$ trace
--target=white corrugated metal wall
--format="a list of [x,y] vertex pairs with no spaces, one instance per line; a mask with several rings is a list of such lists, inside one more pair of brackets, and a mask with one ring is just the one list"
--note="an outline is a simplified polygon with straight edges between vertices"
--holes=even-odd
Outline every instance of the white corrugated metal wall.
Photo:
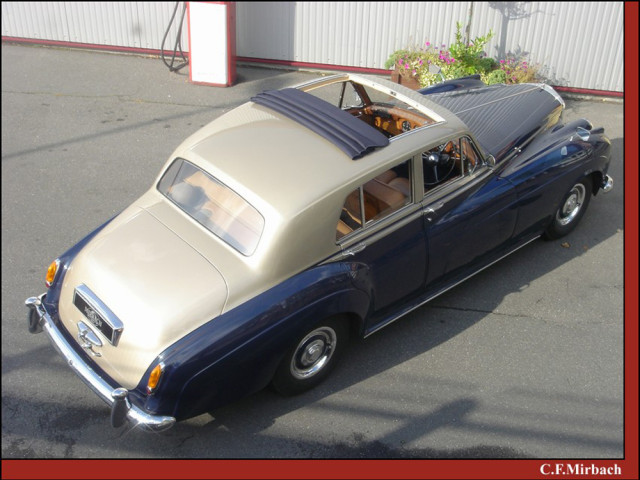
[[426,42],[450,45],[455,39],[456,21],[466,25],[472,7],[470,38],[485,35],[492,29],[495,35],[487,46],[487,54],[495,57],[506,52],[529,52],[531,61],[545,66],[545,73],[552,84],[600,90],[623,91],[623,55],[624,33],[623,2],[290,2],[238,2],[237,7],[237,51],[239,56],[320,64],[341,65],[382,69],[387,58],[394,50],[414,45],[422,46]]
[[[2,2],[2,36],[55,41],[157,50],[161,48],[162,40],[171,19],[176,2]],[[167,48],[173,48],[182,11],[181,5],[167,37]],[[182,43],[184,51],[188,50],[187,28],[183,28]]]
[[[471,6],[471,37],[486,34],[491,28],[495,35],[486,48],[491,57],[506,52],[529,52],[531,62],[543,64],[549,83],[580,88],[621,92],[623,88],[624,2],[237,2],[237,55],[243,57],[307,63],[383,69],[386,58],[396,49],[428,42],[450,44],[454,39],[456,22],[467,23]],[[159,50],[176,2],[2,2],[2,37],[16,37]],[[165,48],[173,47],[178,22],[174,20]],[[188,50],[185,27],[182,38],[183,49]]]

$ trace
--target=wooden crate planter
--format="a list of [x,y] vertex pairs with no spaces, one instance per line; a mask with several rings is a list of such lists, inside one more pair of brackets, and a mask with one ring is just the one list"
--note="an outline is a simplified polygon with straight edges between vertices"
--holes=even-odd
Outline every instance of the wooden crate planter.
[[414,90],[418,90],[421,86],[416,77],[409,77],[401,75],[398,70],[394,70],[391,74],[391,81],[402,85],[406,87]]

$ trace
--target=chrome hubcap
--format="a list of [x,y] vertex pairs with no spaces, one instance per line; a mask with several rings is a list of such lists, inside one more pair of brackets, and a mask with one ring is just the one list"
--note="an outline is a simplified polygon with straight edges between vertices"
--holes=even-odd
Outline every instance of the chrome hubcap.
[[337,336],[334,330],[329,327],[321,327],[311,332],[298,344],[290,366],[290,371],[295,378],[302,379],[308,378],[320,372],[328,363],[335,351],[337,340]]
[[561,209],[556,213],[556,218],[560,225],[566,225],[572,222],[578,214],[584,202],[586,195],[586,190],[583,184],[580,183],[575,185],[570,192],[569,195]]

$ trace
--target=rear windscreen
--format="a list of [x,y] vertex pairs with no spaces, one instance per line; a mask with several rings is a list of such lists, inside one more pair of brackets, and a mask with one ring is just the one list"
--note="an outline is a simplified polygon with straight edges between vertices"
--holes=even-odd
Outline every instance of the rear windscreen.
[[254,252],[260,239],[264,226],[264,218],[256,209],[240,196],[221,182],[191,163],[181,159],[176,159],[166,171],[158,184],[158,190],[183,211],[229,245],[247,257]]

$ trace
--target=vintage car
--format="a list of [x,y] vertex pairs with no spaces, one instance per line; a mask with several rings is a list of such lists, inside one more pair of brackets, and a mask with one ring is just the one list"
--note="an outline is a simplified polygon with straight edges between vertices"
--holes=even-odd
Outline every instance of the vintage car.
[[128,422],[157,431],[272,385],[277,392],[295,395],[323,381],[345,351],[349,338],[366,337],[539,237],[557,239],[575,229],[594,194],[611,190],[609,139],[585,119],[561,124],[564,101],[550,86],[539,84],[478,86],[477,82],[458,82],[454,88],[422,94],[373,76],[343,74],[321,78],[297,87],[265,92],[218,118],[184,141],[172,154],[150,189],[131,205],[52,262],[46,273],[47,293],[27,299],[29,331],[45,331],[68,364],[111,408],[111,425],[118,427]]

